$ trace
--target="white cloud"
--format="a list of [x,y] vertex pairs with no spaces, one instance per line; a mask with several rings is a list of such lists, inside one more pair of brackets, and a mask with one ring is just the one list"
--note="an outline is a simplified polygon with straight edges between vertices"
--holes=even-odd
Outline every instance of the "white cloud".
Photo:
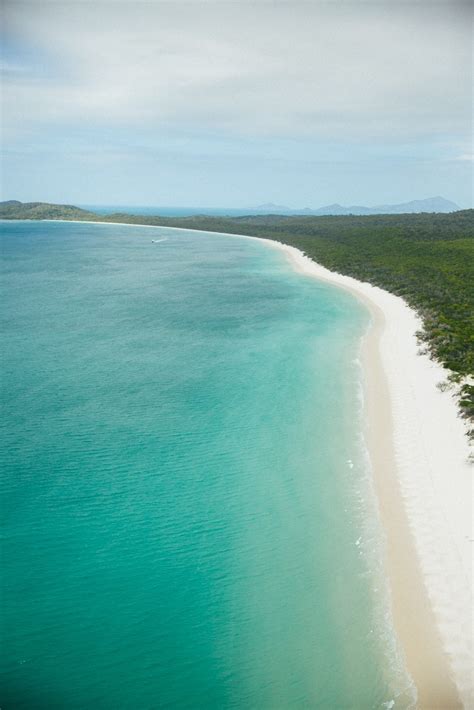
[[[33,49],[18,70],[6,73],[3,83],[5,131],[13,132],[47,124],[61,126],[86,125],[136,128],[172,126],[235,134],[391,137],[421,134],[463,133],[469,128],[470,59],[469,6],[463,3],[319,2],[174,2],[109,2],[12,2],[5,5],[6,25],[15,42]],[[8,62],[19,68],[18,60]],[[33,63],[30,56],[42,57]]]

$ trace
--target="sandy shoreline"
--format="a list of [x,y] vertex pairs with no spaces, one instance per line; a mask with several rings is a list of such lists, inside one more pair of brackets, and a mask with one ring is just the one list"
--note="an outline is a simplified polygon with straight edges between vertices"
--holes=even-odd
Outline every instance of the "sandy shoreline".
[[[427,710],[448,710],[459,707],[474,708],[473,655],[472,557],[474,536],[472,524],[474,468],[467,463],[469,451],[464,425],[450,392],[441,392],[436,385],[446,380],[448,372],[424,355],[420,355],[415,333],[421,326],[421,321],[402,299],[369,284],[332,272],[313,261],[296,248],[273,241],[244,235],[227,235],[257,240],[284,251],[297,271],[346,289],[366,304],[372,314],[372,324],[363,345],[363,367],[365,374],[366,435],[382,524],[386,538],[386,566],[390,583],[394,624],[405,655],[407,667],[418,690],[418,707]],[[122,223],[98,223],[118,226]],[[155,226],[123,224],[127,226]]]
[[292,247],[280,245],[299,271],[347,289],[366,304],[372,315],[372,325],[363,345],[363,367],[365,374],[366,435],[381,518],[386,537],[386,565],[390,583],[394,624],[405,655],[407,667],[417,686],[419,708],[447,710],[457,707],[474,708],[472,671],[473,665],[472,642],[472,505],[474,469],[467,462],[469,450],[464,423],[458,418],[456,405],[450,393],[440,391],[435,385],[445,380],[448,373],[426,356],[420,355],[415,334],[421,327],[421,320],[401,299],[381,289],[325,269]]

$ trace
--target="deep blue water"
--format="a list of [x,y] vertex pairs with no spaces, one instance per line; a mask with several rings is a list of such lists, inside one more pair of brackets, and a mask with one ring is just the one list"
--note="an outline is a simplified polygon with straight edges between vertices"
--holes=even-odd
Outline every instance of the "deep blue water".
[[385,598],[376,512],[361,435],[359,345],[369,314],[349,294],[294,272],[283,254],[257,241],[203,233],[113,225],[19,222],[2,224],[3,414],[2,495],[2,708],[205,708],[214,709],[357,708],[410,707],[409,682],[398,660]]

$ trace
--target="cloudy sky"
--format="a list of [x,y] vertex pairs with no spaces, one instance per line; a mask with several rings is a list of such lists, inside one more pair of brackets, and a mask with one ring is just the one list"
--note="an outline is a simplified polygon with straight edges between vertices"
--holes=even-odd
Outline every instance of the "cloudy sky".
[[470,4],[451,0],[376,0],[283,1],[275,0],[128,2],[119,0],[4,2],[2,28],[2,199],[39,200],[88,204],[209,206],[242,207],[270,201],[297,207],[315,207],[334,202],[371,205],[442,195],[466,208],[472,201],[472,88]]

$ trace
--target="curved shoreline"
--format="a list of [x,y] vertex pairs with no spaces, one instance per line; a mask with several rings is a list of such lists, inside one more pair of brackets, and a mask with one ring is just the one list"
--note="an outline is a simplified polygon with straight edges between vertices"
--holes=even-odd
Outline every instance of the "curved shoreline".
[[416,333],[422,326],[419,317],[402,299],[374,286],[331,271],[313,261],[296,248],[280,244],[298,271],[346,289],[365,304],[372,316],[372,325],[364,340],[362,356],[365,381],[366,436],[380,515],[385,535],[385,564],[389,579],[394,626],[404,652],[407,668],[415,683],[418,695],[417,707],[429,710],[474,707],[472,675],[472,637],[470,631],[472,616],[472,571],[470,559],[472,548],[472,490],[473,472],[467,462],[468,446],[463,422],[459,419],[455,403],[449,393],[440,391],[435,384],[444,381],[449,373],[425,356],[419,354]]
[[[418,707],[427,710],[459,708],[474,708],[472,634],[472,510],[474,472],[467,462],[468,446],[464,424],[458,416],[457,407],[449,392],[441,392],[436,385],[444,381],[449,373],[426,356],[419,354],[416,333],[421,327],[421,319],[401,298],[379,288],[329,270],[315,262],[298,249],[276,241],[245,235],[225,234],[229,236],[256,240],[283,251],[297,271],[347,290],[367,306],[372,316],[372,325],[363,344],[363,368],[365,375],[366,436],[382,525],[385,532],[385,562],[390,584],[394,626],[404,651],[407,668],[418,690]],[[164,226],[90,221],[90,223],[189,231],[203,231]]]

